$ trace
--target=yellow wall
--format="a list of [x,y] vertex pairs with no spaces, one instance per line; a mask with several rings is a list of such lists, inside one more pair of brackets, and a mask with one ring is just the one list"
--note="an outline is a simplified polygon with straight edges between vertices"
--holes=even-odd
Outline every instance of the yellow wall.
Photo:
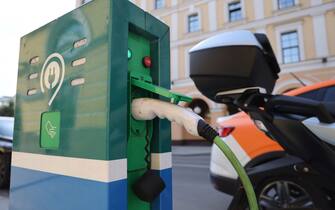
[[331,10],[333,11],[328,11],[326,14],[326,18],[327,28],[326,26],[327,31],[328,45],[330,52],[331,55],[335,56],[335,10]]
[[154,9],[154,0],[145,0],[147,1],[146,5],[147,3],[147,10],[149,10],[149,11]]
[[303,35],[304,39],[303,41],[304,45],[304,49],[305,59],[311,59],[315,58],[316,55],[315,50],[314,37],[313,24],[312,17],[308,16],[303,19]]
[[170,0],[165,0],[166,7],[171,7],[172,5],[172,1]]
[[180,47],[178,52],[179,56],[177,57],[179,57],[178,61],[179,59],[178,77],[181,78],[185,78],[185,69],[186,63],[184,58],[185,54],[184,51],[185,53],[186,48],[184,47]]
[[267,26],[266,27],[266,33],[269,40],[272,46],[274,52],[277,52],[277,47],[280,47],[278,46],[277,45],[276,40],[276,36],[274,27],[273,25],[269,25]]
[[265,17],[269,17],[272,16],[273,10],[272,0],[264,0],[264,13]]
[[217,16],[217,24],[219,28],[222,28],[224,25],[224,0],[218,0],[217,3],[217,12],[216,10]]
[[304,7],[308,7],[312,4],[310,4],[310,0],[299,0],[299,5],[301,5],[301,7],[306,8]]
[[166,24],[170,26],[171,24],[171,16],[163,16],[165,17],[161,17],[160,20],[164,22]]
[[244,3],[245,3],[244,8],[245,6],[246,20],[250,21],[255,19],[254,9],[253,5],[253,1],[247,0],[245,0]]
[[207,31],[205,32],[209,31],[209,19],[208,8],[208,4],[200,4],[202,5],[198,5],[200,6],[198,7],[201,13],[200,15],[201,19],[201,31]]
[[187,31],[186,24],[188,15],[190,15],[188,10],[183,10],[183,11],[178,13],[178,26],[179,24],[178,30],[179,28],[178,33],[178,37],[180,38],[185,36],[183,35],[185,35]]

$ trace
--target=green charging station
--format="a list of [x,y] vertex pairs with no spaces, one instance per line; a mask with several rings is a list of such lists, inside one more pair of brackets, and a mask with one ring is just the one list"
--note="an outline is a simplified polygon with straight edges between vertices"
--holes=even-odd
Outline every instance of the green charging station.
[[[142,97],[158,98],[175,102],[191,100],[186,97],[169,92],[170,82],[169,27],[126,0],[95,0],[82,6],[21,38],[16,105],[16,112],[10,196],[10,210],[93,210],[172,210],[171,132],[170,123],[164,120],[140,121],[133,119],[130,113],[130,106],[132,99]],[[165,189],[151,202],[142,201],[134,194],[132,186],[148,169],[153,171],[165,182]]]

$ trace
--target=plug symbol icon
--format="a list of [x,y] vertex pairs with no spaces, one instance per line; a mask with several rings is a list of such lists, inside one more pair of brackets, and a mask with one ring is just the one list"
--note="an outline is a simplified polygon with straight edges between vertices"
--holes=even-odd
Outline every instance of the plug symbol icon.
[[[52,89],[58,84],[60,77],[60,66],[57,61],[52,61],[47,67],[45,71],[44,78],[44,84],[47,89]],[[52,78],[51,81],[50,83],[50,78]]]
[[41,71],[40,82],[41,90],[43,94],[47,91],[51,91],[53,88],[52,95],[48,103],[50,107],[52,103],[59,91],[64,81],[65,71],[65,65],[64,58],[58,53],[52,53],[54,54],[49,55],[45,62],[44,63]]
[[58,127],[51,125],[53,124],[49,121],[48,120],[45,126],[46,131],[49,136],[53,139],[56,135],[57,134],[56,129]]

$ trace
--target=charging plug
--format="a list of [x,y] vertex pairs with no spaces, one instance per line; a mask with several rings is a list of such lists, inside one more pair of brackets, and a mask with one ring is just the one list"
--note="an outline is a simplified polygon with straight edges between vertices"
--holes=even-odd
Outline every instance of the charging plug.
[[209,141],[213,142],[214,139],[218,134],[213,128],[204,121],[202,117],[191,111],[183,107],[167,102],[155,99],[149,98],[141,98],[132,100],[132,114],[135,120],[152,120],[157,117],[161,119],[165,118],[172,122],[176,122],[178,124],[182,126],[192,135],[196,136],[200,136],[204,138]]

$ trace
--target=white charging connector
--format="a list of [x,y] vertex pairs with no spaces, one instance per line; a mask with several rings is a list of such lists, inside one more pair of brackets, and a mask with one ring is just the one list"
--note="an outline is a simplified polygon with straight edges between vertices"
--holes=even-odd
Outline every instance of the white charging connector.
[[191,111],[184,108],[171,103],[155,99],[149,98],[140,98],[132,100],[132,116],[137,120],[152,120],[156,117],[159,117],[161,119],[167,119],[172,122],[176,122],[178,124],[182,126],[192,135],[199,136],[198,129],[198,122],[203,119],[198,115]]

